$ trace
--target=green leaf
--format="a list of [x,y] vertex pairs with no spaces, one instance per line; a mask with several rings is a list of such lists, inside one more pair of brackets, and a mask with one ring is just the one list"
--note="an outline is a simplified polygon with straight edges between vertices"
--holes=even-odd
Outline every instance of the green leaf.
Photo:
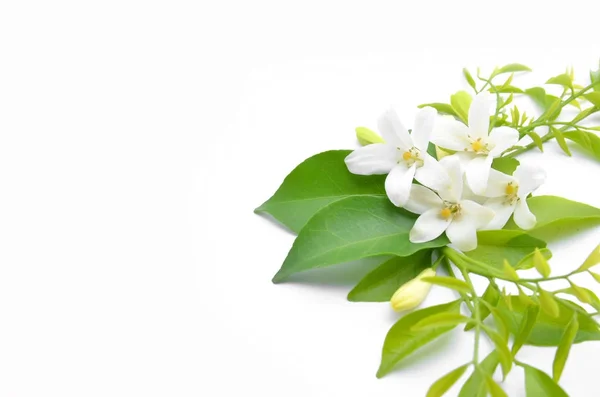
[[383,138],[373,131],[365,127],[356,127],[356,135],[358,140],[360,144],[364,146],[375,143],[382,143],[384,142]]
[[467,283],[461,280],[457,279],[453,277],[439,276],[432,277],[423,277],[422,281],[441,286],[455,290],[459,292],[468,293],[472,293],[471,289]]
[[545,373],[538,369],[528,365],[523,365],[525,372],[525,381],[526,397],[539,397],[543,396],[552,397],[568,397],[568,394],[555,382]]
[[553,380],[558,383],[562,374],[565,365],[573,342],[578,330],[578,324],[577,317],[575,314],[567,327],[564,333],[560,343],[557,349],[553,363]]
[[493,160],[492,164],[492,168],[505,174],[512,175],[520,163],[517,159],[509,157],[498,157]]
[[524,65],[516,63],[511,63],[513,64],[508,64],[496,70],[493,74],[493,76],[494,76],[505,73],[524,72],[528,72],[532,70],[528,67]]
[[589,108],[584,110],[579,113],[570,123],[573,124],[577,124],[578,122],[599,111],[600,109],[599,107],[591,107]]
[[431,315],[419,321],[419,322],[412,326],[411,331],[415,331],[415,332],[450,326],[455,327],[453,326],[470,321],[469,318],[459,313],[448,312],[444,312]]
[[[515,269],[520,270],[524,270],[529,269],[534,267],[534,259],[537,251],[533,251],[533,252],[523,258],[515,267]],[[549,249],[545,248],[535,248],[543,257],[546,261],[552,258],[552,253]]]
[[[506,85],[506,86],[497,87],[496,91],[494,92],[503,93],[523,93],[525,92],[521,89],[515,86],[510,85]],[[489,90],[493,92],[495,91],[491,90]]]
[[472,76],[469,71],[465,68],[463,68],[463,74],[467,82],[473,89],[473,90],[477,91],[476,84]]
[[474,370],[474,371],[464,384],[459,393],[459,397],[472,397],[479,396],[482,388],[485,388],[485,379],[482,373],[487,376],[492,376],[496,368],[499,363],[498,354],[496,351],[492,351],[480,364],[480,371]]
[[560,309],[557,302],[552,294],[542,289],[539,289],[539,296],[540,306],[542,310],[547,314],[552,317],[558,317],[560,313]]
[[503,273],[506,278],[513,281],[519,280],[519,277],[517,273],[513,267],[511,266],[507,260],[504,260],[503,265]]
[[459,300],[448,303],[430,307],[412,312],[403,317],[394,324],[386,336],[382,351],[382,357],[380,366],[377,373],[377,377],[381,378],[391,371],[395,365],[419,348],[434,340],[443,334],[453,329],[455,326],[446,326],[419,332],[411,330],[412,326],[427,317],[440,313],[459,313],[460,307],[460,302]]
[[529,306],[526,311],[521,321],[519,330],[516,334],[514,342],[511,351],[511,355],[515,356],[528,339],[536,323],[539,312],[539,306]]
[[546,93],[544,88],[538,87],[534,87],[525,90],[525,94],[529,96],[535,103],[543,109],[546,109],[548,105],[547,102],[547,98]]
[[590,75],[591,83],[596,85],[593,87],[594,91],[600,91],[600,69],[595,71],[590,71]]
[[561,130],[551,127],[550,128],[558,144],[561,148],[568,156],[572,156],[572,155],[568,146],[566,142],[565,138]]
[[418,106],[418,108],[421,108],[429,106],[437,110],[439,113],[453,116],[458,117],[458,116],[456,112],[450,104],[440,103],[426,103],[428,104],[423,104]]
[[576,271],[584,271],[589,269],[595,266],[600,263],[600,243],[599,245],[595,247],[582,264]]
[[442,377],[432,384],[427,393],[425,397],[440,397],[444,395],[457,381],[464,373],[471,363],[469,363],[464,365],[453,370]]
[[386,302],[390,300],[392,296],[398,288],[407,282],[413,279],[429,266],[431,266],[431,251],[424,250],[407,257],[394,257],[386,261],[368,274],[352,289],[348,295],[348,300],[358,302]]
[[592,297],[585,288],[579,286],[575,284],[569,280],[570,285],[569,289],[569,293],[576,297],[580,302],[588,304],[592,304]]
[[361,196],[378,196],[385,197],[385,190],[384,185],[385,175],[363,176],[351,174],[346,167],[344,159],[352,151],[344,150],[336,150],[321,153],[309,158],[295,168],[285,179],[280,187],[272,197],[254,211],[269,214],[281,223],[295,232],[299,232],[309,219],[317,212],[328,205],[343,198]]
[[427,153],[435,159],[438,160],[438,156],[437,149],[436,145],[431,142],[428,145]]
[[451,100],[450,100],[452,107],[457,115],[463,122],[468,123],[468,113],[472,99],[471,95],[465,91],[459,91],[451,96]]
[[540,251],[540,250],[536,248],[533,254],[533,264],[537,271],[541,275],[545,278],[549,277],[551,273],[551,269],[544,255]]
[[543,142],[541,138],[538,134],[533,131],[527,131],[526,134],[531,138],[534,143],[538,148],[542,153],[543,151]]
[[278,273],[273,278],[274,283],[280,282],[292,274],[315,268],[319,268],[379,255],[409,256],[421,250],[443,246],[449,243],[445,235],[429,242],[416,244],[409,241],[409,233],[416,219],[415,215],[396,207],[385,197],[349,197],[331,204],[315,215],[300,232]]
[[508,397],[508,396],[501,387],[501,386],[496,383],[491,376],[486,376],[485,381],[486,387],[491,397]]
[[596,91],[595,92],[591,92],[584,94],[583,93],[583,97],[593,104],[595,106],[596,106],[600,107],[600,92]]
[[563,74],[550,78],[547,82],[546,80],[546,84],[549,84],[560,85],[570,89],[573,89],[573,83],[571,77],[567,74]]
[[506,378],[512,367],[512,356],[510,351],[507,345],[507,341],[498,333],[486,327],[484,329],[486,333],[490,338],[494,344],[500,361],[504,378]]
[[596,282],[600,283],[600,274],[592,272],[593,271],[588,271],[590,275],[594,278]]
[[593,133],[587,132],[580,130],[575,131],[570,131],[563,134],[565,138],[577,143],[579,145],[598,160],[600,160],[600,137]]
[[[499,291],[490,283],[484,292],[482,296],[482,300],[492,306],[496,306],[499,299],[500,295]],[[480,306],[479,311],[481,321],[485,320],[488,316],[490,314],[490,310],[486,304]],[[472,329],[476,324],[472,322],[465,325],[465,331]],[[475,320],[475,314],[473,313],[471,317],[472,320]]]
[[[564,331],[567,327],[573,316],[576,312],[570,307],[565,304],[562,299],[556,299],[560,309],[558,317],[552,317],[544,312],[540,311],[535,324],[525,344],[539,346],[558,346],[562,338]],[[520,329],[520,325],[523,317],[530,307],[522,303],[517,296],[511,296],[511,310],[503,300],[499,300],[497,308],[502,312],[511,320],[509,326],[512,334],[517,335]],[[577,313],[579,325],[579,329],[574,341],[574,343],[580,343],[585,341],[600,340],[600,330],[598,325],[594,320],[583,314]]]

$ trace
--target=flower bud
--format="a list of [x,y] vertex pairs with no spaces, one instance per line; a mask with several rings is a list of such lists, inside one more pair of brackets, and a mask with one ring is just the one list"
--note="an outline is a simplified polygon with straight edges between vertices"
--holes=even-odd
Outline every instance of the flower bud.
[[403,285],[396,291],[392,297],[390,302],[393,309],[398,312],[412,309],[418,306],[427,296],[431,287],[430,283],[422,281],[423,278],[428,277],[432,277],[436,275],[436,271],[431,268],[427,268],[416,277]]
[[365,127],[356,127],[356,135],[359,142],[362,146],[364,146],[375,143],[383,143],[384,141],[382,137],[381,137],[371,130]]

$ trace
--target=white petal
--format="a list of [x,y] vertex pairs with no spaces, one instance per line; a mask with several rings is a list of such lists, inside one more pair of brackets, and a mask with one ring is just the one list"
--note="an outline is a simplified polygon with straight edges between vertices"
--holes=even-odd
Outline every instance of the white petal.
[[416,147],[422,151],[426,151],[433,131],[437,111],[431,107],[424,107],[417,112],[414,125],[411,133],[413,142]]
[[469,251],[477,248],[477,238],[476,231],[489,223],[494,218],[494,212],[488,208],[469,200],[464,200],[460,202],[461,208],[461,215],[453,219],[446,232],[447,236],[453,245],[462,251]]
[[405,164],[401,163],[392,169],[386,178],[385,183],[385,187],[387,195],[391,202],[396,206],[401,207],[405,205],[409,198],[411,188],[416,167],[414,164],[408,169]]
[[506,188],[509,183],[516,183],[516,178],[498,171],[494,169],[490,169],[488,180],[487,187],[485,191],[484,196],[489,197],[500,197],[506,195]]
[[524,197],[517,202],[513,218],[516,224],[521,228],[525,230],[528,230],[534,227],[536,223],[536,219],[535,215],[531,212]]
[[495,128],[491,132],[489,138],[489,142],[494,145],[490,153],[494,158],[500,156],[504,151],[513,146],[516,145],[519,139],[519,135],[518,131],[510,127],[504,126]]
[[398,116],[395,110],[389,109],[378,119],[378,128],[384,140],[389,143],[404,150],[407,150],[413,147],[412,139],[408,131],[404,126]]
[[363,175],[371,175],[386,174],[390,172],[397,164],[398,151],[395,146],[385,143],[378,143],[362,147],[354,151],[345,158],[345,162],[350,172],[354,174]]
[[485,203],[484,206],[492,210],[495,214],[493,219],[486,225],[481,229],[486,230],[496,230],[501,229],[505,226],[515,209],[515,205],[507,204],[505,197],[496,197],[488,199]]
[[434,128],[434,135],[431,141],[442,148],[457,151],[461,151],[470,146],[470,142],[468,137],[469,133],[469,128],[464,124],[451,117],[441,117],[436,120]]
[[461,199],[464,182],[463,173],[460,157],[455,155],[445,157],[440,160],[440,164],[445,168],[449,178],[450,184],[438,190],[441,198],[448,201],[455,202],[459,201]]
[[545,182],[546,176],[546,172],[540,167],[531,163],[521,163],[516,169],[513,175],[518,181],[519,185],[519,194],[523,196],[527,196],[535,190]]
[[440,212],[443,207],[443,202],[435,192],[421,185],[413,184],[410,193],[409,199],[404,206],[404,209],[417,214],[422,214],[431,209],[436,209]]
[[440,213],[440,209],[430,209],[424,213],[418,218],[410,232],[410,241],[414,243],[420,243],[430,241],[440,236],[447,228],[451,221],[441,217]]
[[470,188],[476,195],[484,195],[487,185],[493,159],[491,155],[486,156],[480,156],[476,157],[470,161],[466,169],[466,178]]
[[469,128],[471,137],[476,138],[484,138],[488,136],[490,115],[490,108],[493,102],[491,96],[486,92],[479,93],[481,94],[476,95],[471,104],[469,109],[468,120]]
[[448,174],[442,165],[430,155],[423,151],[421,155],[424,161],[423,166],[417,168],[415,175],[415,179],[422,184],[432,189],[437,190],[441,189],[449,185],[450,181]]

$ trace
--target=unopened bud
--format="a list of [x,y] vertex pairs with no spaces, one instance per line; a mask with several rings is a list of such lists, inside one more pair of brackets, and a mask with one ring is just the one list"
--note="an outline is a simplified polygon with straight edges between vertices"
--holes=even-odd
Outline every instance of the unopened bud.
[[422,281],[423,278],[428,277],[432,277],[436,275],[436,272],[431,267],[421,272],[418,276],[401,286],[393,295],[390,302],[393,309],[398,312],[412,309],[421,304],[428,294],[431,287],[430,283]]
[[385,143],[382,137],[378,135],[373,131],[365,127],[356,127],[356,135],[359,142],[362,146],[364,146],[375,143]]

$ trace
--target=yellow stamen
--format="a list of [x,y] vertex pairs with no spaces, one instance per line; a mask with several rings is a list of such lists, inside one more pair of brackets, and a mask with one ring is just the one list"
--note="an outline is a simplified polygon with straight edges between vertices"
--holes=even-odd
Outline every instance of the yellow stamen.
[[516,193],[517,189],[517,187],[511,183],[507,184],[505,191],[507,196],[508,195],[510,196]]
[[447,219],[452,215],[452,213],[451,209],[446,207],[440,211],[440,214],[442,218]]
[[480,139],[478,139],[471,144],[471,149],[472,147],[473,151],[478,152],[482,151],[484,149],[484,145],[482,143]]
[[412,153],[408,151],[407,151],[405,152],[404,152],[402,156],[405,161],[407,161],[411,159],[412,157]]

